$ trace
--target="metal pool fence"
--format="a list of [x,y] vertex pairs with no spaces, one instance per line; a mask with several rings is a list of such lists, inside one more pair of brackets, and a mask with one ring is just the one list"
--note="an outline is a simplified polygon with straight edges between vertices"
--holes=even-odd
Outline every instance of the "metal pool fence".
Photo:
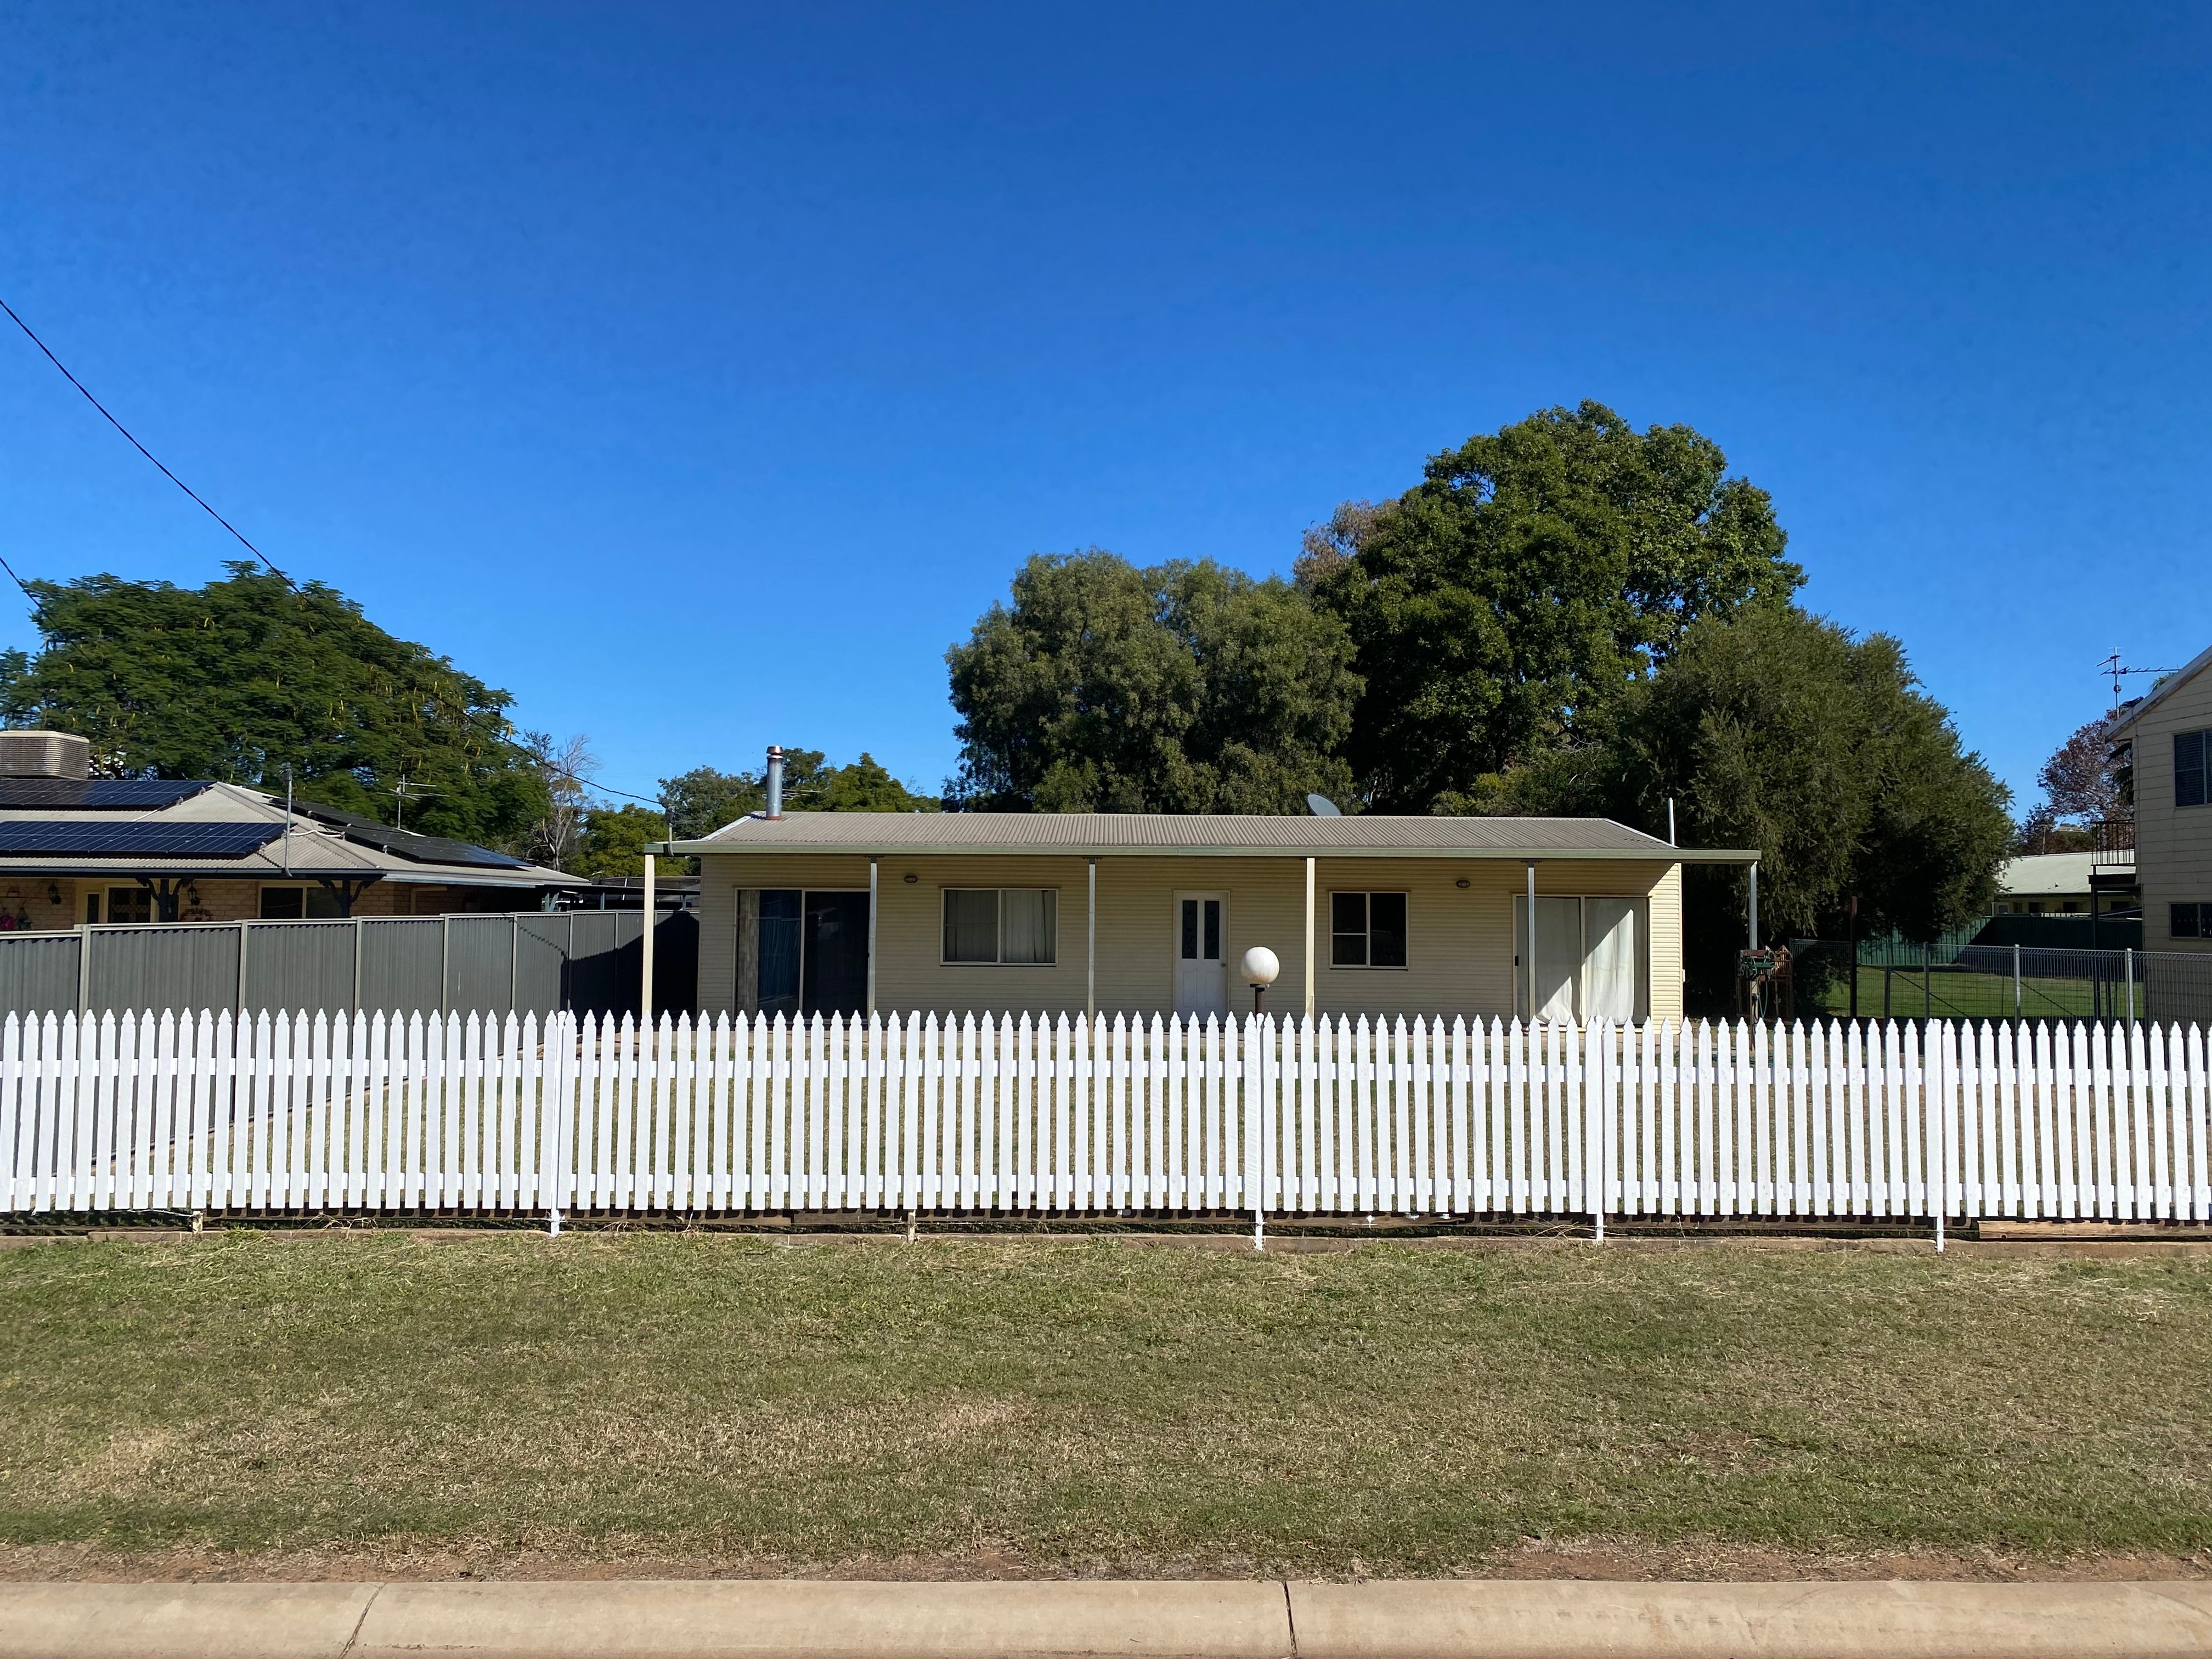
[[[1869,1018],[2129,1021],[2212,1025],[2212,953],[1969,945],[1942,951],[1923,946],[1861,951],[1857,966],[1856,1017]],[[1851,1016],[1852,947],[1844,941],[1791,941],[1796,1015],[1823,1018]]]

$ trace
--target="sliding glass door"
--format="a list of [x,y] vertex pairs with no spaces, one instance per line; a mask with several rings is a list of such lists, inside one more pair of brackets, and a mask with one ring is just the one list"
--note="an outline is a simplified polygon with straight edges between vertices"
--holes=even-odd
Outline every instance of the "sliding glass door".
[[[1634,1020],[1646,1017],[1649,1003],[1645,901],[1625,897],[1539,896],[1536,900],[1534,961],[1533,964],[1535,1018],[1550,1021]],[[1515,1004],[1517,1015],[1526,1019],[1531,1014],[1528,900],[1519,895],[1515,900]]]
[[758,1008],[769,1016],[863,1012],[866,994],[868,896],[866,891],[763,890],[759,896]]

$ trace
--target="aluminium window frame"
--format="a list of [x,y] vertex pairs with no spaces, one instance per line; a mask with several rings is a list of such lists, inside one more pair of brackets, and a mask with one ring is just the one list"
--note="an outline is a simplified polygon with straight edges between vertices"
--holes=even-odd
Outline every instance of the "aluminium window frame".
[[[816,893],[869,896],[868,888],[831,886],[814,887],[801,885],[797,887],[754,888],[756,895],[770,891],[797,892],[799,899],[798,922],[798,947],[794,960],[795,999],[803,1005],[808,940],[806,921],[809,897]],[[751,999],[756,1013],[762,1012],[759,978],[762,954],[760,935],[762,921],[757,896],[751,923],[753,963]],[[788,1018],[799,1021],[811,1018],[798,1008],[788,1012]]]
[[[1062,965],[1057,953],[1061,890],[1060,884],[969,886],[940,883],[938,931],[940,967],[985,969],[1057,969]],[[1048,960],[1038,962],[1010,962],[1004,959],[1006,911],[1002,896],[997,909],[996,947],[1000,956],[990,961],[951,958],[945,955],[947,896],[955,892],[994,892],[1002,896],[1008,891],[1051,893],[1053,896],[1049,944],[1052,954]]]
[[[1332,971],[1370,972],[1411,972],[1413,967],[1412,890],[1406,888],[1332,888],[1328,890],[1328,967]],[[1373,945],[1372,899],[1378,894],[1402,897],[1406,902],[1405,943],[1406,960],[1399,964],[1378,964],[1372,962]],[[1370,960],[1357,963],[1338,963],[1334,959],[1334,941],[1340,935],[1334,926],[1335,899],[1340,895],[1358,895],[1367,901],[1365,910],[1366,922],[1364,936],[1367,942],[1365,952]]]

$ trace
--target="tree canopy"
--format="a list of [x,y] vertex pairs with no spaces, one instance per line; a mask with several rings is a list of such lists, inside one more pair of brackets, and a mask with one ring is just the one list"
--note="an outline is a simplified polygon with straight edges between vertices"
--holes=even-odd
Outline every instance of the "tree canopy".
[[88,738],[100,769],[112,775],[217,779],[281,792],[288,763],[297,797],[391,822],[398,805],[392,790],[407,782],[406,827],[500,847],[520,847],[551,811],[543,776],[506,718],[512,701],[422,645],[398,639],[368,621],[359,605],[320,582],[295,588],[246,562],[232,562],[228,577],[195,589],[103,575],[27,584],[43,643],[35,657],[16,650],[0,654],[0,716],[14,726],[46,726]]
[[2131,803],[2130,777],[2126,765],[2114,758],[2110,716],[2100,716],[2081,726],[2061,744],[2039,770],[2037,780],[2045,796],[2022,820],[2017,841],[2023,851],[2036,853],[2087,850],[2093,844],[2092,824],[2126,815]]
[[[829,766],[823,751],[790,747],[785,750],[783,798],[787,811],[931,812],[940,809],[939,799],[910,792],[866,751],[845,766]],[[699,838],[766,805],[765,766],[757,771],[726,772],[705,766],[660,781],[660,798],[678,839]]]
[[1639,434],[1609,408],[1587,401],[1573,410],[1555,407],[1431,458],[1421,483],[1392,502],[1349,504],[1309,546],[1297,576],[1322,608],[1343,620],[1357,648],[1352,665],[1365,684],[1352,719],[1349,752],[1370,811],[1460,810],[1482,779],[1576,738],[1591,714],[1674,653],[1692,623],[1760,604],[1784,605],[1802,581],[1765,491],[1729,475],[1720,447],[1686,426],[1653,427]]
[[[1841,935],[1847,902],[1858,898],[1861,929],[1925,939],[1986,911],[2011,836],[2008,793],[1978,756],[1965,750],[1944,709],[1921,690],[1897,641],[1878,633],[1863,638],[1792,607],[1767,606],[1690,624],[1658,672],[1631,686],[1577,748],[1555,750],[1509,775],[1488,800],[1495,810],[1601,814],[1662,835],[1672,796],[1684,845],[1759,848],[1762,932],[1768,941]],[[1692,978],[1708,994],[1723,986],[1745,915],[1741,871],[1692,865],[1686,872],[1686,952]]]
[[597,879],[642,876],[645,847],[668,839],[667,823],[664,813],[647,805],[599,803],[590,807],[583,816],[581,831],[568,868],[572,872]]
[[969,809],[1197,812],[1297,812],[1306,793],[1348,793],[1352,773],[1340,753],[1359,684],[1351,667],[1352,642],[1342,623],[1279,578],[1261,581],[1207,560],[1139,568],[1113,553],[1097,550],[1032,556],[1014,578],[1010,604],[994,604],[947,657],[962,753],[951,794]]
[[[765,810],[765,770],[727,772],[703,765],[659,782],[660,810],[640,804],[598,804],[586,811],[572,870],[597,878],[641,876],[645,846],[660,841],[703,838],[746,814]],[[938,799],[909,792],[865,750],[855,763],[828,766],[824,752],[793,747],[786,749],[784,802],[787,811],[901,812],[939,810]]]

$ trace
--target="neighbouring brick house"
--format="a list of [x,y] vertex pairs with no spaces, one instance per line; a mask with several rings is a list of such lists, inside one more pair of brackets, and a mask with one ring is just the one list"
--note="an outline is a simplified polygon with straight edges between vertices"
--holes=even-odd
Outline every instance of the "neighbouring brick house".
[[587,884],[579,878],[470,843],[404,831],[316,805],[285,805],[264,793],[220,781],[90,778],[86,740],[56,732],[0,732],[0,931],[64,929],[82,925],[448,914],[539,908],[558,890]]

